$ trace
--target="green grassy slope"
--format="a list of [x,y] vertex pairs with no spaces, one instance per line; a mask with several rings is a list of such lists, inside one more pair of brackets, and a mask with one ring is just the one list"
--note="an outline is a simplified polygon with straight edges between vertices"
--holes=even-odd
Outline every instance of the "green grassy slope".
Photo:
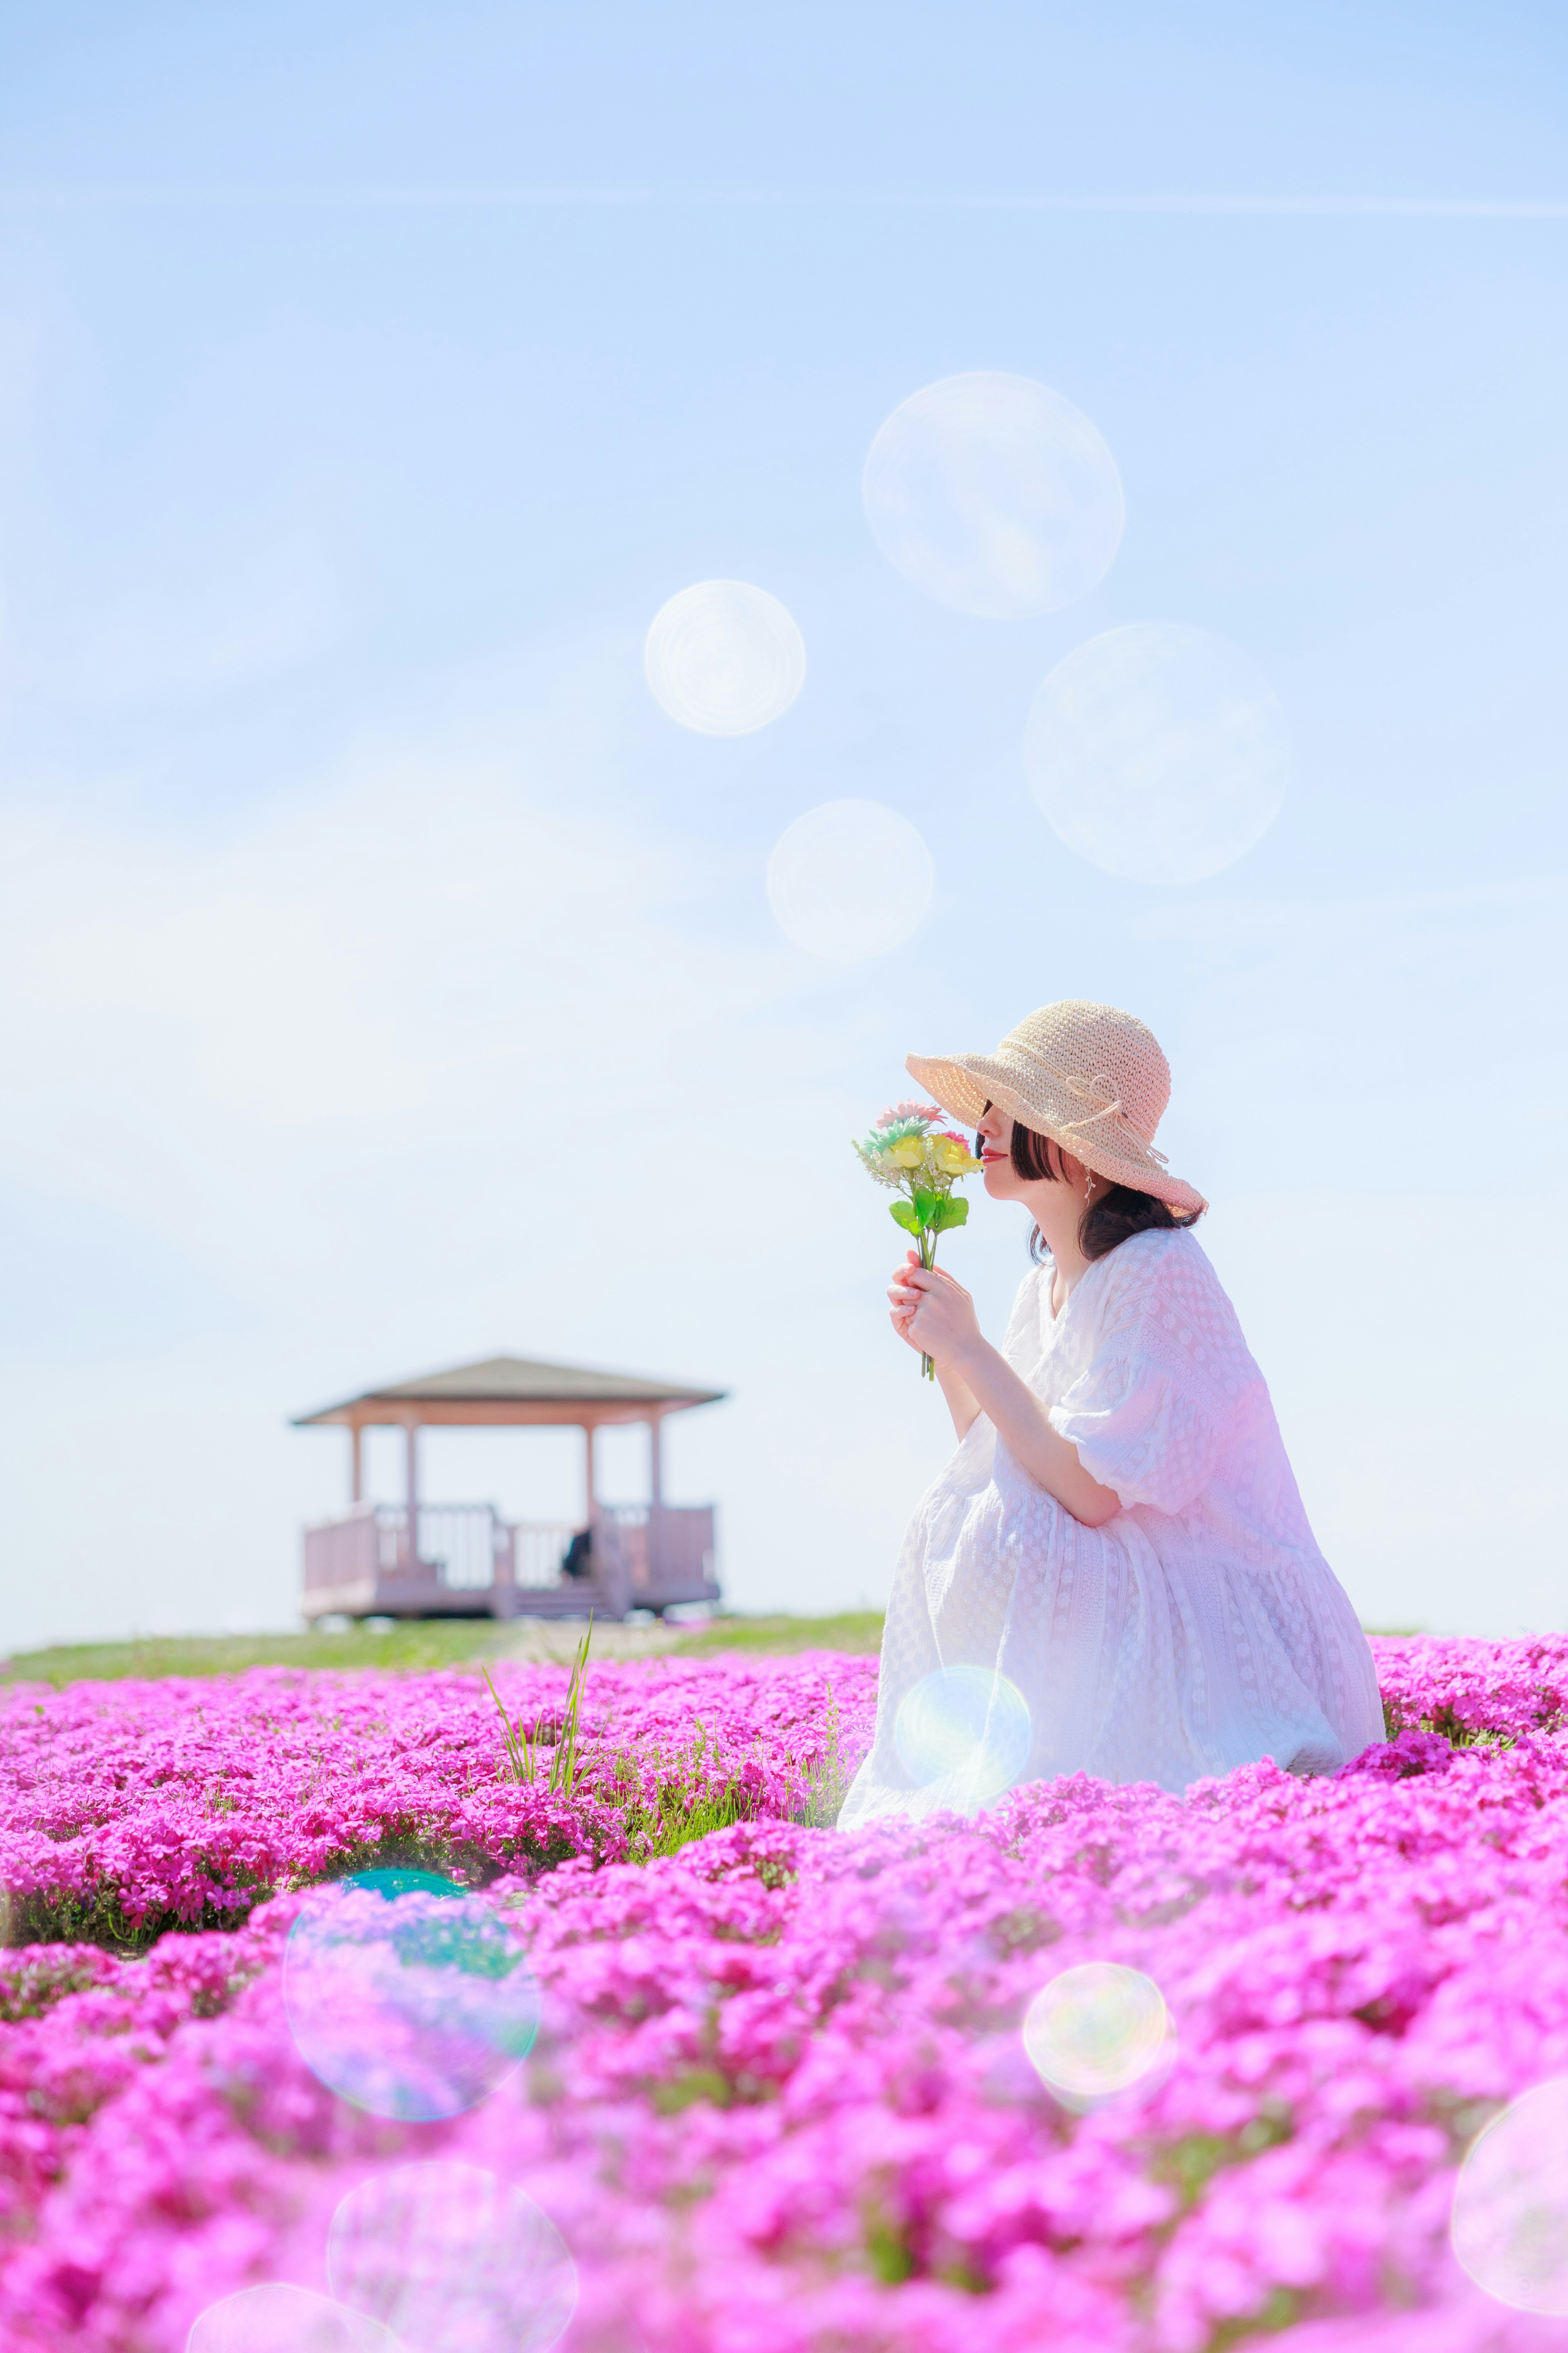
[[[468,1666],[519,1653],[530,1621],[426,1621],[376,1630],[359,1627],[338,1632],[205,1637],[149,1637],[129,1642],[60,1646],[18,1654],[0,1662],[0,1683],[39,1681],[59,1685],[77,1681],[227,1673],[262,1663],[319,1668],[374,1667],[409,1669]],[[820,1619],[767,1618],[719,1620],[684,1630],[644,1630],[601,1629],[595,1641],[599,1655],[716,1655],[730,1651],[788,1652],[815,1648],[868,1653],[879,1648],[882,1620],[879,1612],[858,1612]],[[584,1630],[572,1626],[550,1630],[574,1645]]]

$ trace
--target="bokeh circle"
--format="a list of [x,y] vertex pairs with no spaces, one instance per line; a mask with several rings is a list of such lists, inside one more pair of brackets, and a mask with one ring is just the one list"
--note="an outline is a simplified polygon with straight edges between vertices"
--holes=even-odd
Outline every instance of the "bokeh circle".
[[409,2121],[429,2121],[457,2115],[481,2103],[528,2053],[538,2028],[539,2002],[535,1981],[518,1940],[489,1905],[436,1873],[385,1868],[312,1891],[292,1926],[284,1950],[284,2006],[297,2049],[317,2076],[347,2101],[375,2115]]
[[645,674],[656,700],[673,720],[693,731],[727,737],[754,732],[780,717],[795,701],[805,681],[806,650],[799,628],[785,607],[762,588],[744,582],[721,579],[700,582],[678,593],[660,608],[647,632],[644,653]]
[[185,2340],[185,2353],[406,2353],[395,2335],[372,2316],[347,2309],[331,2298],[300,2286],[279,2282],[247,2287],[209,2306],[194,2322]]
[[484,2168],[453,2159],[407,2163],[362,2182],[340,2201],[329,2231],[328,2277],[335,2297],[388,2327],[398,2339],[424,2353],[543,2353],[565,2330],[577,2306],[578,2284],[574,2263],[559,2232],[532,2199]]
[[780,927],[795,945],[831,961],[858,962],[889,953],[914,934],[929,908],[934,886],[934,870],[929,849],[917,828],[899,813],[877,802],[849,799],[822,804],[794,821],[774,845],[767,867],[766,895]]
[[1121,481],[1110,450],[1089,418],[1053,389],[1030,378],[997,372],[970,372],[940,380],[910,396],[884,422],[872,441],[864,470],[863,498],[871,530],[883,552],[910,582],[949,607],[985,617],[1025,617],[1061,609],[1092,589],[1110,567],[1121,537],[1125,511]]
[[1524,2093],[1489,2124],[1470,2146],[1458,2176],[1452,2209],[1452,2242],[1457,2259],[1473,2280],[1495,2300],[1517,2309],[1552,2317],[1568,2317],[1568,2078],[1553,2078]]
[[1034,1737],[1030,1713],[1022,1694],[1009,1678],[980,1666],[958,1664],[929,1672],[904,1695],[895,1718],[894,1737],[899,1760],[914,1783],[960,1810],[994,1799],[1013,1785],[1026,1766]]
[[1045,817],[1066,845],[1111,874],[1134,881],[1176,885],[1204,880],[1225,870],[1255,845],[1279,814],[1289,782],[1289,754],[1284,712],[1253,658],[1223,638],[1186,624],[1158,622],[1130,625],[1101,634],[1076,649],[1050,671],[1034,700],[1025,736],[1027,779]]
[[1068,2105],[1089,2108],[1144,2083],[1170,2056],[1175,2037],[1160,1988],[1145,1973],[1114,1962],[1088,1962],[1061,1970],[1034,1998],[1026,2015],[1022,2036],[1027,2056],[1048,2088]]

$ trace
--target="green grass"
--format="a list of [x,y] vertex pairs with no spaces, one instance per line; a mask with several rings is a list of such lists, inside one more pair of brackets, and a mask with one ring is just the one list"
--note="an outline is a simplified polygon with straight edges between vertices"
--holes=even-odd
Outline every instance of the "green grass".
[[216,1675],[265,1663],[317,1668],[391,1667],[427,1670],[493,1658],[503,1644],[507,1629],[492,1621],[424,1621],[375,1630],[360,1627],[339,1632],[205,1637],[147,1637],[127,1642],[59,1646],[17,1654],[0,1664],[0,1682],[41,1681],[61,1685],[77,1681]]
[[863,1610],[815,1619],[786,1616],[724,1619],[683,1636],[673,1648],[678,1655],[697,1656],[742,1651],[795,1652],[814,1648],[863,1655],[879,1651],[884,1620],[881,1612]]
[[[509,1655],[512,1629],[491,1620],[416,1622],[378,1630],[358,1627],[339,1632],[202,1637],[146,1637],[128,1642],[58,1646],[18,1654],[0,1663],[0,1683],[36,1681],[60,1686],[76,1681],[215,1675],[266,1663],[317,1668],[381,1667],[416,1670],[480,1665]],[[817,1619],[782,1616],[725,1619],[679,1635],[661,1650],[664,1655],[710,1656],[734,1651],[791,1652],[817,1648],[866,1654],[880,1647],[881,1614],[863,1611]]]

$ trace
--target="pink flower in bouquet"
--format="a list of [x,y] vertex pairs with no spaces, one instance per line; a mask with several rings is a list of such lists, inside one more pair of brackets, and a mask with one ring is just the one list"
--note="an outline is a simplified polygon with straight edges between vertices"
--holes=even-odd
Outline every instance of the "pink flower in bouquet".
[[875,1125],[878,1129],[886,1129],[908,1120],[916,1120],[934,1123],[943,1116],[939,1107],[915,1102],[903,1102],[887,1109],[876,1119]]

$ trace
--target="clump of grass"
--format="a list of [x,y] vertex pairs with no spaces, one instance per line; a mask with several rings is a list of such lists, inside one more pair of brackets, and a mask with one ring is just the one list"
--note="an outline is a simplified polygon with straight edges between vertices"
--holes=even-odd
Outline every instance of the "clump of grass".
[[[1516,1746],[1518,1734],[1491,1727],[1468,1725],[1458,1716],[1452,1704],[1445,1703],[1427,1715],[1407,1718],[1398,1700],[1384,1697],[1383,1705],[1385,1739],[1393,1741],[1407,1729],[1439,1736],[1456,1749],[1486,1746],[1506,1749]],[[1542,1715],[1540,1729],[1557,1731],[1562,1718],[1556,1712]]]
[[536,1716],[531,1736],[524,1729],[522,1719],[510,1720],[487,1667],[482,1672],[501,1719],[507,1765],[514,1781],[533,1786],[541,1775],[541,1750],[548,1747],[550,1756],[546,1785],[549,1794],[572,1795],[578,1764],[581,1712],[593,1627],[593,1618],[577,1650],[571,1675],[561,1729],[553,1743],[543,1739],[543,1714]]
[[678,1752],[670,1766],[655,1776],[651,1796],[639,1797],[627,1810],[626,1825],[633,1859],[640,1863],[674,1853],[684,1846],[752,1816],[752,1808],[749,1793],[732,1774],[716,1789],[705,1771],[710,1757],[714,1766],[720,1763],[718,1744],[700,1720],[689,1752]]
[[825,1745],[803,1805],[793,1818],[803,1826],[832,1828],[836,1823],[854,1772],[843,1755],[836,1694],[830,1683],[826,1687]]
[[[721,1765],[719,1746],[699,1719],[690,1750],[678,1753],[672,1766],[656,1776],[651,1796],[636,1799],[626,1816],[633,1858],[641,1863],[673,1853],[687,1845],[755,1815],[753,1796],[732,1772],[717,1788],[708,1767]],[[791,1819],[805,1826],[831,1827],[836,1821],[853,1772],[842,1752],[836,1694],[830,1684],[826,1686],[826,1735],[823,1750],[801,1803]]]

